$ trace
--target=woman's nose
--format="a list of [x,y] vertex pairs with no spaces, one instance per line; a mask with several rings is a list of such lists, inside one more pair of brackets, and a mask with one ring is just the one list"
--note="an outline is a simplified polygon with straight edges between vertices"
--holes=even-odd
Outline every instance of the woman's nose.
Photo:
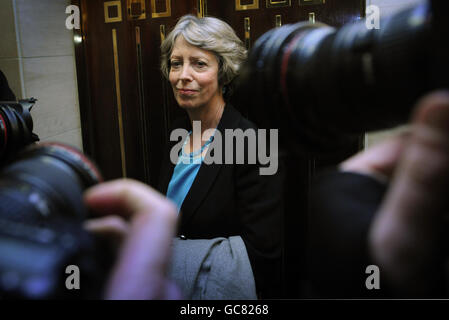
[[190,67],[188,65],[184,65],[181,72],[180,79],[184,81],[190,81],[194,80],[192,78]]

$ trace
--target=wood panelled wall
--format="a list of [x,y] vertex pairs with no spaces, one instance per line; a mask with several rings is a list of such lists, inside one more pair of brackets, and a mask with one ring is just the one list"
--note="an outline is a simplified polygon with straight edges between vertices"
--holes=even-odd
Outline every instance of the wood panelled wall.
[[[229,23],[236,31],[238,35],[249,47],[265,32],[279,25],[306,20],[321,21],[336,27],[364,16],[365,0],[224,0],[120,0],[116,1],[94,0],[72,0],[73,4],[80,6],[82,17],[82,28],[75,32],[75,44],[84,151],[94,159],[108,180],[125,176],[155,185],[158,177],[163,146],[169,136],[168,127],[171,121],[183,112],[176,106],[168,82],[162,78],[159,68],[161,38],[171,30],[181,16],[189,13],[200,16],[208,15],[218,17]],[[293,207],[287,205],[285,217],[285,296],[293,298],[301,295],[301,282],[304,272],[304,241],[306,229],[307,215],[290,212]],[[302,201],[303,205],[294,209],[299,211],[307,209],[307,196],[308,184],[317,164],[316,159],[286,157],[287,168],[292,167],[286,191],[287,203]],[[330,162],[339,160],[343,155],[338,155]],[[300,179],[301,185],[294,184]]]

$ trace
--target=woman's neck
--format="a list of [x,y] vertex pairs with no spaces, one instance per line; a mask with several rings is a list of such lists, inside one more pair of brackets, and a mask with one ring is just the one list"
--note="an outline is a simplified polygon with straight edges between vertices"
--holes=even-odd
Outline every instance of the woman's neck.
[[187,111],[193,127],[193,121],[200,121],[201,125],[201,131],[193,130],[190,140],[186,147],[187,152],[191,152],[199,150],[210,138],[212,135],[212,130],[209,131],[203,134],[206,130],[210,129],[215,129],[218,125],[222,116],[225,105],[224,98],[221,96],[212,100],[209,104],[199,108],[191,109]]
[[222,116],[225,104],[223,97],[218,97],[213,99],[209,104],[198,108],[187,110],[193,128],[193,121],[201,121],[201,135],[205,131],[209,129],[213,129],[217,127],[220,120]]

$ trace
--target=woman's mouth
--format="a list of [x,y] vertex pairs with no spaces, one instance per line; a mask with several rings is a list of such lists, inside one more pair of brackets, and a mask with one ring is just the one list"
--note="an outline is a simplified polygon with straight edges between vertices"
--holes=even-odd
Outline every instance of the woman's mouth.
[[187,89],[178,89],[178,92],[183,95],[192,95],[197,93],[198,92],[197,90]]

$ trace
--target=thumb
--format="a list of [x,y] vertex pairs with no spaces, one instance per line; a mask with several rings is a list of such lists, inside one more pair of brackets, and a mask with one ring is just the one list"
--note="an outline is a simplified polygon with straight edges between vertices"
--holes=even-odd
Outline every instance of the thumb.
[[394,286],[410,293],[420,293],[429,292],[434,289],[436,273],[435,271],[439,250],[441,244],[439,240],[442,214],[446,205],[449,182],[449,94],[445,92],[440,92],[428,96],[419,103],[413,118],[412,134],[402,154],[391,186],[372,227],[370,236],[373,257],[379,262],[387,277]]

